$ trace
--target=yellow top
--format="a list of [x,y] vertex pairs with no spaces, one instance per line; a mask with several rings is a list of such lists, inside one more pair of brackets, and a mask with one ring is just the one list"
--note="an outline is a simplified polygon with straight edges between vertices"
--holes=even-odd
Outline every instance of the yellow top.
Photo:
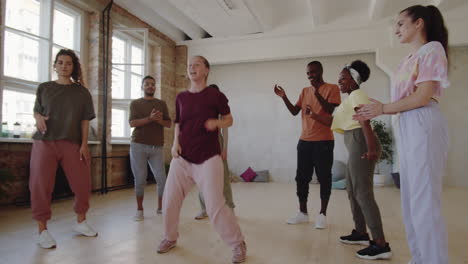
[[353,120],[352,117],[355,113],[355,108],[362,104],[369,104],[370,101],[366,93],[361,89],[357,89],[352,92],[336,109],[334,113],[334,116],[331,128],[334,132],[344,134],[344,131],[351,130],[356,128],[360,128],[361,126],[358,121]]

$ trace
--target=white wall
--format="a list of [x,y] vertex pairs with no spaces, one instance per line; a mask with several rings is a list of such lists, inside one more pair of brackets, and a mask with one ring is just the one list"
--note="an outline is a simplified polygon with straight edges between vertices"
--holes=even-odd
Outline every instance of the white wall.
[[[286,108],[282,100],[273,93],[273,85],[277,83],[285,88],[288,96],[294,105],[303,87],[310,85],[306,77],[306,66],[308,62],[316,59],[322,62],[324,69],[324,78],[326,82],[337,83],[339,73],[344,65],[356,59],[360,59],[366,62],[371,69],[371,76],[369,81],[363,84],[362,88],[372,97],[384,101],[389,101],[389,79],[386,74],[375,65],[375,54],[359,54],[357,55],[337,56],[250,63],[244,63],[213,66],[210,74],[209,83],[216,83],[229,99],[234,120],[234,124],[229,133],[229,164],[232,171],[236,174],[241,174],[249,165],[255,170],[269,169],[274,181],[287,182],[294,181],[296,166],[296,147],[301,131],[301,120],[300,115],[293,117]],[[335,159],[346,161],[347,155],[341,134],[335,136]]]
[[[295,103],[302,88],[308,85],[305,73],[305,66],[310,60],[319,59],[324,64],[324,78],[326,82],[336,83],[340,69],[345,64],[359,58],[367,63],[371,69],[371,76],[369,81],[363,84],[363,89],[367,91],[370,96],[385,102],[389,102],[389,78],[375,63],[375,54],[360,54],[359,55],[337,56],[264,62],[221,65],[213,66],[209,82],[218,84],[223,92],[228,96],[235,121],[233,126],[230,130],[229,159],[231,170],[236,174],[243,172],[248,166],[252,166],[255,170],[267,169],[271,171],[273,181],[290,182],[294,180],[296,165],[296,146],[301,130],[301,123],[299,115],[294,117],[290,114],[280,99],[273,92],[272,87],[276,82],[284,87],[291,101]],[[448,121],[451,143],[444,183],[450,186],[468,186],[468,161],[468,138],[465,133],[468,126],[468,104],[466,100],[468,93],[466,78],[468,59],[468,46],[450,48],[450,63],[449,78],[451,82],[451,87],[445,90],[440,102],[442,110]],[[379,50],[379,66],[390,70],[395,67],[392,57],[401,57],[402,49],[393,50]],[[345,161],[348,156],[343,143],[342,135],[335,135],[335,159]],[[387,115],[383,120],[390,124],[390,119]],[[390,172],[390,168],[383,168],[386,175]],[[397,165],[394,170],[398,170]]]
[[450,147],[447,164],[446,177],[444,181],[448,186],[468,186],[468,138],[467,134],[468,124],[468,102],[467,104],[468,92],[467,76],[468,70],[468,46],[463,47],[451,48],[449,52],[449,61],[450,65],[449,72],[449,79],[451,83],[450,87],[444,91],[440,102],[442,110],[448,122],[450,139]]

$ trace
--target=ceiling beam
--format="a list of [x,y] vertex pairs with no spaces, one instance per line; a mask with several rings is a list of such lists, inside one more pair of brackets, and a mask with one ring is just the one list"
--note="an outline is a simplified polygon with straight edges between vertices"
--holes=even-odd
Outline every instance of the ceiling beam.
[[157,29],[175,41],[184,41],[184,32],[170,23],[168,21],[156,14],[148,7],[141,3],[135,5],[135,0],[115,0],[116,4],[117,4],[148,24]]
[[171,4],[166,0],[138,0],[142,3],[149,7],[153,11],[173,25],[181,30],[193,40],[205,38],[207,32],[177,8]]
[[369,18],[370,21],[374,21],[376,20],[384,17],[384,8],[387,1],[388,0],[370,0],[368,12]]
[[326,7],[325,9],[326,3],[322,0],[306,0],[306,3],[309,11],[309,15],[312,19],[312,20],[314,27],[318,27],[319,26],[326,23],[326,16],[325,11],[326,13]]
[[258,5],[255,4],[260,2],[256,1],[248,0],[241,0],[252,15],[257,23],[259,27],[261,32],[264,32],[271,29],[273,26],[271,22],[271,17],[265,17],[265,14],[260,12],[259,9]]

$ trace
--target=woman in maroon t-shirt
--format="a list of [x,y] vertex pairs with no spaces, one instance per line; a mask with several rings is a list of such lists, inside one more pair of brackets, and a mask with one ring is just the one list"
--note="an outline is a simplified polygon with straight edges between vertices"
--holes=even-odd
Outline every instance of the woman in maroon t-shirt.
[[[207,80],[210,66],[207,60],[201,56],[195,56],[189,60],[188,73],[191,83],[190,89],[177,95],[176,102],[175,135],[172,150],[172,159],[163,199],[163,211],[165,236],[158,249],[158,253],[164,253],[175,247],[178,236],[178,227],[180,211],[184,198],[195,183],[204,195],[209,218],[215,229],[224,241],[233,248],[233,263],[240,263],[246,260],[246,247],[245,242],[233,210],[227,207],[223,191],[223,166],[218,138],[218,129],[231,126],[233,121],[227,99],[223,93],[212,87],[207,87]],[[219,114],[222,118],[218,119]]]

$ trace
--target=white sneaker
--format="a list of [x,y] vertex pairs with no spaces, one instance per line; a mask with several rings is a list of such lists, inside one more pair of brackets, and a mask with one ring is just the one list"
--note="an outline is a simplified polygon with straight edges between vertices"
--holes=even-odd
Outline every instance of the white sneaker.
[[296,224],[305,223],[309,222],[309,217],[308,215],[301,212],[299,212],[294,216],[292,217],[287,220],[287,224]]
[[134,217],[132,218],[136,221],[142,221],[144,218],[143,210],[137,210],[137,211]]
[[55,239],[51,236],[47,229],[46,229],[42,231],[38,237],[38,241],[37,242],[39,246],[45,249],[57,248],[56,247],[56,243]]
[[315,219],[315,228],[318,229],[323,229],[327,227],[327,223],[326,216],[322,213],[318,215],[317,215]]
[[80,223],[76,223],[73,227],[73,230],[76,232],[88,237],[94,237],[98,235],[96,231],[88,224],[87,224],[86,220],[85,220]]

